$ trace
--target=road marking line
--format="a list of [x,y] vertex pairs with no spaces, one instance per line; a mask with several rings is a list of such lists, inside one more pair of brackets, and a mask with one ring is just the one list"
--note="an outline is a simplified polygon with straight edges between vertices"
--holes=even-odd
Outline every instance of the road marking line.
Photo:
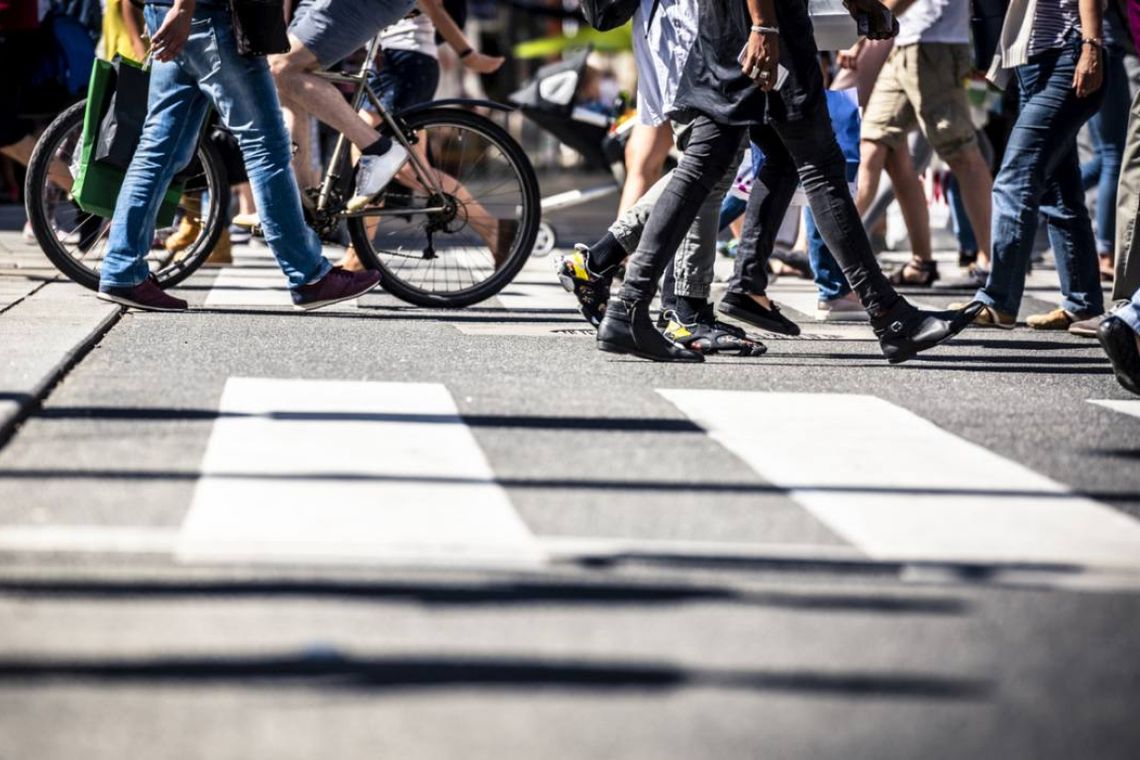
[[1089,399],[1089,403],[1109,409],[1113,411],[1137,417],[1140,417],[1140,400],[1123,400],[1107,399],[1103,400]]
[[[235,251],[233,265],[222,268],[218,273],[204,303],[204,307],[258,306],[293,307],[287,280],[268,249],[259,248],[254,250]],[[338,307],[356,307],[359,301],[353,300],[336,305]]]
[[543,553],[494,476],[482,451],[444,386],[436,384],[229,378],[202,464],[203,473],[181,531],[177,554],[183,560],[277,560],[350,563],[408,561],[433,564],[470,563],[482,560],[531,566],[542,562]]
[[1040,562],[1140,566],[1140,523],[1110,508],[1071,493],[1067,487],[961,438],[906,410],[875,397],[860,395],[687,390],[658,390],[667,399],[771,483],[789,489],[792,497],[834,530],[873,557],[885,559]]
[[7,526],[0,529],[0,551],[13,552],[82,553],[139,554],[149,553],[170,554],[176,549],[178,533],[175,529],[110,526],[64,526],[33,525],[29,526]]

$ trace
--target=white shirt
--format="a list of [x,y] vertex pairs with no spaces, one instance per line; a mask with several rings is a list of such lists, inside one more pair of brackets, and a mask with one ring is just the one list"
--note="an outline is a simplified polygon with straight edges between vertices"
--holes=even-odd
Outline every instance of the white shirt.
[[633,20],[634,51],[638,73],[638,123],[655,126],[667,120],[671,112],[687,57],[694,44],[697,33],[698,0],[658,0],[652,20],[649,16],[655,0],[641,0]]
[[436,29],[426,13],[419,13],[414,15],[405,17],[381,31],[381,48],[387,50],[400,50],[418,52],[438,59],[438,50],[435,38]]
[[966,0],[917,0],[898,18],[900,30],[895,40],[895,45],[900,46],[918,43],[936,43],[969,44],[969,23],[970,3]]

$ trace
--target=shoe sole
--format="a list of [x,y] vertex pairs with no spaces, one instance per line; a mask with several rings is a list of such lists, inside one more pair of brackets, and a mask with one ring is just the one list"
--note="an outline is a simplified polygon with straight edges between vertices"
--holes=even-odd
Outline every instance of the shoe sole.
[[629,355],[655,362],[662,363],[702,363],[705,358],[698,353],[697,358],[690,359],[688,358],[666,359],[659,358],[638,350],[630,350],[607,341],[602,341],[598,340],[597,345],[598,349],[604,352],[622,355]]
[[790,331],[787,327],[777,324],[770,324],[763,322],[756,321],[755,317],[751,313],[737,308],[731,305],[722,304],[717,308],[720,313],[742,321],[767,332],[795,337],[801,334],[800,328],[796,326],[795,331]]
[[188,311],[188,307],[170,308],[166,308],[147,305],[132,301],[128,299],[101,292],[97,292],[96,298],[103,301],[142,311],[164,312],[173,313]]
[[369,287],[355,294],[349,295],[334,299],[301,305],[294,304],[294,310],[303,311],[312,311],[346,301],[352,300],[356,299],[380,286],[380,282],[378,281]]
[[1097,336],[1096,329],[1077,329],[1075,330],[1070,327],[1068,333],[1079,337],[1086,338],[1096,339]]

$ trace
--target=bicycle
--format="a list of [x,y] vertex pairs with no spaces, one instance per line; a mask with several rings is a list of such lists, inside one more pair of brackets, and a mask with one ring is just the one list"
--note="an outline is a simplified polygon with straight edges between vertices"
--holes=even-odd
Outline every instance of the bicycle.
[[[353,86],[352,105],[358,111],[367,97],[381,117],[380,131],[408,149],[409,162],[372,205],[352,213],[344,208],[354,189],[349,141],[340,134],[319,186],[301,190],[306,219],[322,240],[330,241],[343,221],[356,251],[367,267],[380,270],[382,287],[397,298],[419,306],[457,308],[479,303],[501,291],[525,265],[537,236],[541,213],[537,178],[525,151],[503,128],[471,108],[513,111],[514,107],[484,100],[448,99],[426,103],[394,114],[387,112],[367,81],[367,72],[380,43],[378,35],[369,43],[364,61],[356,73],[318,72],[327,81]],[[60,272],[91,290],[98,287],[98,268],[106,248],[107,219],[95,223],[66,200],[66,180],[59,178],[60,166],[70,166],[82,130],[83,102],[60,115],[43,134],[29,163],[26,192],[28,215],[40,245]],[[205,198],[198,213],[194,203],[180,205],[182,214],[200,213],[201,232],[191,246],[178,254],[151,253],[151,267],[162,287],[177,285],[202,265],[220,236],[230,200],[222,158],[207,140],[200,140],[196,160],[185,177],[189,191]]]

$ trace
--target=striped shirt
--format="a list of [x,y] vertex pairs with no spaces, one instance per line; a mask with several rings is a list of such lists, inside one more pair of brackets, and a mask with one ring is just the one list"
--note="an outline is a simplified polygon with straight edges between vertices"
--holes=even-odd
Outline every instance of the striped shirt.
[[1079,0],[1037,0],[1033,21],[1033,25],[1028,54],[1031,57],[1048,50],[1060,47],[1071,30],[1075,29],[1080,33]]

